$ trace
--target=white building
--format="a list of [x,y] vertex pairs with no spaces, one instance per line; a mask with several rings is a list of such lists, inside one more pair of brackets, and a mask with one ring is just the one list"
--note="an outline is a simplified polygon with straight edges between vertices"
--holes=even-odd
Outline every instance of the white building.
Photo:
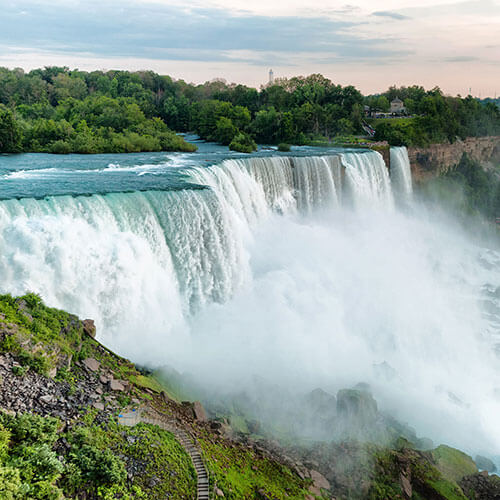
[[390,104],[390,112],[396,114],[401,114],[405,112],[406,110],[405,105],[404,107],[404,102],[398,98],[395,98]]

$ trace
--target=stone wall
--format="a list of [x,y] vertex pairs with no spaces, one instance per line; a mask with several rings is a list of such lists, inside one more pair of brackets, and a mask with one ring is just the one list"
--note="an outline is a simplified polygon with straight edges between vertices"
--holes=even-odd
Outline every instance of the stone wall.
[[421,182],[445,172],[459,162],[464,152],[467,153],[475,160],[482,163],[493,161],[491,160],[500,162],[500,136],[492,136],[490,137],[468,138],[463,141],[458,141],[453,144],[434,144],[428,147],[412,147],[408,148],[408,152],[412,171],[412,176],[415,182]]

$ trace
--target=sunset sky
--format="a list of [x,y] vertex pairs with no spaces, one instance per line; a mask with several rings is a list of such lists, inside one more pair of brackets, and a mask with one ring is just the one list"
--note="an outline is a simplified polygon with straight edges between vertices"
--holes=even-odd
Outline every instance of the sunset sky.
[[257,87],[266,81],[270,67],[278,77],[321,73],[340,84],[353,84],[365,93],[384,91],[389,85],[419,84],[429,88],[439,85],[446,93],[466,95],[471,87],[473,95],[482,97],[500,95],[500,0],[483,0],[459,2],[448,0],[346,0],[350,3],[322,0],[214,0],[182,2],[167,0],[3,0],[0,15],[0,65],[28,69],[50,65],[61,65],[83,69],[150,69],[185,81],[202,82],[216,77]]

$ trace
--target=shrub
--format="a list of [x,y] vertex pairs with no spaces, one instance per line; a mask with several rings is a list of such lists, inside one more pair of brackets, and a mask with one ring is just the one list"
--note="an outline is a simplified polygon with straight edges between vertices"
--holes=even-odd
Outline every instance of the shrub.
[[56,154],[67,154],[72,152],[72,149],[71,144],[63,140],[58,140],[51,144],[50,148],[50,152]]
[[91,483],[96,486],[103,486],[123,483],[126,477],[126,471],[124,465],[109,449],[101,450],[93,446],[87,445],[83,445],[70,453],[71,462],[78,467],[83,482]]
[[11,435],[8,429],[6,429],[0,422],[0,463],[3,463],[8,455],[8,449]]
[[257,145],[253,139],[247,134],[241,132],[236,135],[232,141],[229,146],[230,150],[245,153],[251,153],[257,150]]
[[30,481],[46,481],[51,482],[57,479],[60,475],[64,468],[63,464],[59,461],[55,452],[45,443],[31,446],[21,446],[16,451],[16,456],[10,460],[10,464],[20,470],[21,476],[24,480]]
[[22,483],[20,477],[19,470],[9,467],[0,467],[0,498],[3,500],[20,500],[25,497],[26,490],[22,488]]
[[15,417],[5,414],[0,414],[0,423],[11,432],[13,441],[16,443],[30,444],[37,443],[42,443],[53,444],[57,438],[58,420],[53,417],[45,417],[35,414],[25,413]]
[[12,367],[12,373],[17,376],[24,376],[27,372],[29,368],[29,366],[16,366],[16,365]]
[[283,152],[288,152],[291,150],[291,146],[289,144],[285,143],[281,143],[279,144],[278,145],[278,151]]

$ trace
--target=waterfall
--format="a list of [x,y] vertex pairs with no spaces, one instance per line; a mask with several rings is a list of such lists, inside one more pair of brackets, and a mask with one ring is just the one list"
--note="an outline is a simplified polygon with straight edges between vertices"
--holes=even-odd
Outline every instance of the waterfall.
[[[175,185],[166,190],[0,200],[0,288],[17,296],[31,290],[40,294],[47,303],[96,320],[99,340],[138,363],[171,365],[209,384],[212,376],[236,382],[253,373],[291,388],[303,385],[345,387],[367,380],[387,406],[394,401],[404,418],[417,416],[430,437],[465,436],[466,444],[482,442],[500,449],[498,422],[499,403],[490,399],[500,384],[497,363],[487,339],[489,329],[495,334],[499,323],[500,251],[484,251],[455,225],[420,206],[411,211],[393,210],[393,196],[403,188],[396,173],[399,168],[409,180],[405,150],[395,150],[399,163],[393,162],[392,181],[380,153],[359,151],[325,156],[228,159],[210,167],[183,167],[176,170]],[[376,369],[383,364],[391,367],[391,379]],[[454,395],[465,403],[458,406],[448,395]],[[486,308],[483,289],[489,294]],[[447,418],[436,419],[437,410]]]
[[393,207],[393,198],[390,178],[383,158],[378,152],[373,151],[364,153],[346,153],[342,154],[342,161],[345,168],[345,175],[346,189],[354,206],[358,208],[368,207],[375,208],[383,208],[387,209]]
[[395,195],[396,196],[401,199],[410,199],[413,190],[412,185],[412,181],[410,163],[407,148],[405,147],[391,147],[390,152],[390,175]]
[[[191,167],[184,170],[184,175],[193,187],[179,190],[100,194],[88,196],[53,196],[42,199],[13,199],[0,202],[0,271],[4,289],[16,294],[30,290],[39,292],[49,303],[77,311],[86,311],[107,327],[116,323],[116,317],[127,310],[129,290],[137,286],[125,278],[135,276],[139,283],[137,301],[155,303],[148,295],[155,295],[148,289],[154,286],[158,295],[170,297],[171,317],[180,318],[210,303],[224,303],[247,281],[250,274],[246,243],[251,240],[253,227],[274,213],[309,215],[318,210],[328,210],[338,206],[342,196],[341,159],[338,155],[325,156],[230,159],[209,167]],[[386,170],[378,153],[348,153],[342,159],[345,165],[347,189],[353,192],[356,203],[391,203],[390,185]],[[76,295],[86,297],[84,306]],[[90,286],[87,276],[93,276],[94,283]],[[98,311],[97,303],[107,305]]]

